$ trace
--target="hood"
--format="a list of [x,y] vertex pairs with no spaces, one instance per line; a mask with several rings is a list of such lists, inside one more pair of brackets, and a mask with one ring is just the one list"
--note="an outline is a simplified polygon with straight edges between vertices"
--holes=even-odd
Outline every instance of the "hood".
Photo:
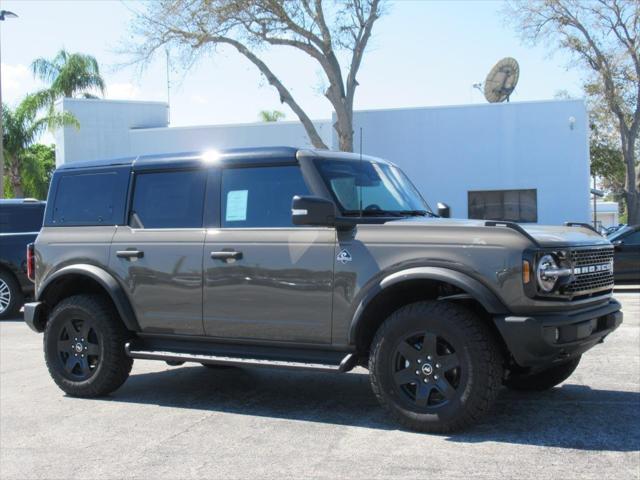
[[[588,228],[577,226],[556,226],[532,224],[518,224],[527,234],[534,238],[541,247],[546,247],[589,246],[610,245],[609,241],[594,231]],[[489,227],[485,225],[485,220],[448,219],[442,218],[417,217],[395,220],[391,223],[396,223],[453,227],[458,227],[463,228],[467,227],[484,228],[507,228],[503,226]]]

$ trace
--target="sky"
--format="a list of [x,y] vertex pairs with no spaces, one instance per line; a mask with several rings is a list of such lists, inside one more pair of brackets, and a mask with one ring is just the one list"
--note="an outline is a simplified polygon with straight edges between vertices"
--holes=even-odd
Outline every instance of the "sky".
[[[520,79],[511,101],[530,101],[550,99],[561,89],[580,97],[581,76],[578,70],[570,68],[569,59],[560,53],[550,55],[548,47],[525,47],[500,13],[503,4],[498,1],[451,1],[397,0],[390,3],[387,14],[376,23],[358,78],[360,84],[355,101],[355,110],[484,103],[484,97],[471,85],[483,80],[496,61],[505,56],[515,57],[520,65]],[[131,9],[144,8],[144,3],[114,0],[59,1],[55,0],[0,0],[0,8],[12,11],[20,16],[1,23],[2,101],[13,106],[27,93],[41,87],[31,74],[30,64],[37,57],[52,58],[60,48],[90,54],[98,59],[107,84],[107,98],[167,101],[166,58],[159,55],[142,73],[135,67],[117,67],[128,60],[120,52],[130,39]],[[214,55],[203,58],[186,72],[173,60],[170,76],[171,92],[171,126],[256,122],[259,111],[277,109],[285,112],[287,121],[297,119],[285,105],[280,104],[274,89],[267,84],[253,65],[232,50],[222,49]],[[331,106],[321,93],[321,71],[312,61],[286,47],[263,51],[261,55],[290,89],[294,96],[312,118],[323,119],[331,117]]]

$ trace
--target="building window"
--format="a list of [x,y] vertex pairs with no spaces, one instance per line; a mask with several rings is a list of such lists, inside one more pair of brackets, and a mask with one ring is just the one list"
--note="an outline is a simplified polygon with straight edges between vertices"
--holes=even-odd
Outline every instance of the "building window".
[[502,220],[506,221],[525,222],[537,222],[537,189],[527,189],[525,190],[468,191],[468,210],[470,219]]

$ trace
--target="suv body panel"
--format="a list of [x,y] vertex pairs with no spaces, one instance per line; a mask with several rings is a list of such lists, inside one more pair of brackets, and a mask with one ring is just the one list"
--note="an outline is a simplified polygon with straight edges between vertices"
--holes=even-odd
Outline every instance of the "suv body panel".
[[[135,312],[141,331],[146,332],[198,335],[203,335],[202,316],[202,255],[205,236],[205,228],[183,229],[134,229],[128,226],[118,226],[113,238],[108,262],[110,270],[118,282],[124,286]],[[120,251],[135,250],[142,253],[142,258],[118,256]]]
[[[324,228],[288,228],[228,229],[210,229],[207,233],[204,259],[204,324],[205,334],[213,337],[329,344],[331,340],[331,312],[332,308],[334,252],[336,235],[334,229]],[[222,260],[211,256],[212,252],[234,250],[243,256],[238,259]]]

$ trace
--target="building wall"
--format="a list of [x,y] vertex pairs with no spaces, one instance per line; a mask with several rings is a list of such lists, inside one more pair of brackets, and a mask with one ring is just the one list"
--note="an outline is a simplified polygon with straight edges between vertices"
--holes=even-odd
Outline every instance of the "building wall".
[[[270,146],[296,146],[306,148],[312,147],[307,135],[301,123],[297,122],[263,122],[259,123],[184,127],[154,128],[130,130],[130,152],[134,155],[154,153],[169,153],[237,147]],[[318,121],[314,123],[319,133],[327,145],[331,144],[332,139],[330,121]]]
[[55,135],[56,143],[56,161],[58,165],[65,162],[81,161],[103,158],[107,159],[131,155],[130,132],[134,129],[142,127],[166,127],[168,111],[166,102],[139,102],[85,99],[72,99],[66,98],[55,104],[59,112],[63,110],[72,113],[80,124],[80,129],[70,126],[57,130]]
[[[590,221],[588,129],[586,107],[582,100],[548,101],[366,111],[354,112],[355,145],[357,150],[362,127],[364,153],[389,159],[403,168],[433,208],[439,200],[451,205],[453,217],[468,218],[468,191],[480,190],[537,189],[538,223],[560,224],[567,220],[585,222]],[[57,134],[58,160],[66,162],[156,153],[169,153],[232,147],[285,145],[311,147],[303,126],[297,122],[260,123],[167,128],[167,105],[160,102],[124,102],[66,99],[59,106],[75,114],[81,124],[80,131],[68,127]],[[337,137],[329,120],[314,122],[327,145],[337,150]]]
[[[617,202],[609,201],[596,201],[596,214],[595,216],[597,224],[603,227],[608,227],[617,226],[619,223],[618,210],[619,212],[619,206]],[[593,204],[591,201],[590,206],[590,217],[592,221],[594,217],[593,212]]]
[[368,111],[359,111],[354,114],[355,145],[359,145],[360,128],[362,128],[364,153],[389,159],[402,167],[434,209],[438,201],[447,202],[451,207],[453,216],[468,218],[468,190],[537,189],[538,223],[560,224],[567,220],[584,222],[589,221],[589,156],[586,106],[582,100],[488,104],[464,106]]

